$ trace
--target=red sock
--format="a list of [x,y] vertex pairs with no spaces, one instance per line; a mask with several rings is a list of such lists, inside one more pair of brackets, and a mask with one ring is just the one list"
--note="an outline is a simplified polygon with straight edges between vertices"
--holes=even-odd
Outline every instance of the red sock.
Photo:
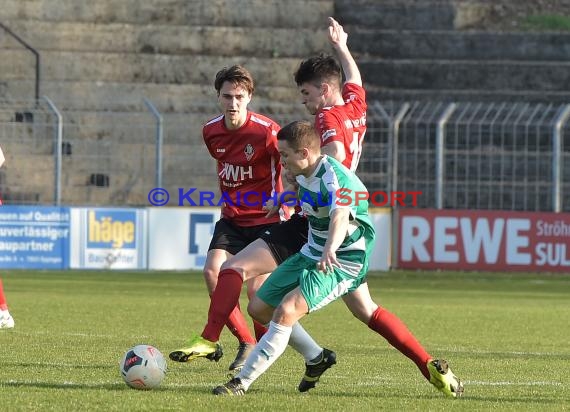
[[212,295],[208,315],[208,322],[203,331],[201,336],[206,339],[216,343],[219,339],[224,326],[227,325],[231,332],[237,337],[240,342],[255,343],[255,339],[251,335],[246,322],[239,308],[239,297],[241,292],[243,281],[241,274],[233,269],[225,269],[219,272],[217,285]]
[[368,324],[369,328],[375,331],[385,338],[389,343],[414,362],[423,374],[425,378],[429,380],[429,372],[426,364],[432,358],[425,350],[401,320],[397,316],[379,306],[373,314]]
[[226,325],[232,334],[237,338],[240,343],[247,343],[254,344],[256,343],[255,339],[251,334],[247,322],[242,313],[239,304],[234,307],[227,320]]
[[7,302],[4,294],[2,281],[0,278],[0,310],[8,310]]
[[261,341],[260,340],[267,331],[267,328],[262,324],[254,320],[253,322],[255,335],[257,342]]

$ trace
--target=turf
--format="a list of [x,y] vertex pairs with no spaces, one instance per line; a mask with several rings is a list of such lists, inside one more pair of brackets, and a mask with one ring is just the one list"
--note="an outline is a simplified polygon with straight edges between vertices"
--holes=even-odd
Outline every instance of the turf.
[[168,374],[160,388],[147,392],[130,389],[123,382],[118,370],[118,361],[128,348],[139,343],[153,344],[165,355],[182,345],[191,331],[200,331],[205,323],[208,299],[199,273],[125,272],[38,272],[17,271],[3,274],[4,286],[16,326],[14,330],[0,330],[0,411],[157,411],[280,410],[303,411],[452,410],[456,411],[491,410],[525,411],[568,410],[570,403],[570,276],[432,272],[396,272],[372,275],[369,282],[375,300],[400,316],[432,355],[449,360],[453,371],[465,381],[465,397],[457,400],[447,399],[423,379],[415,365],[350,315],[342,302],[336,302],[302,322],[321,344],[337,351],[338,364],[325,374],[315,389],[304,395],[295,391],[303,370],[302,358],[289,349],[265,375],[261,377],[244,397],[220,398],[210,394],[212,387],[227,380],[227,367],[233,358],[237,344],[229,333],[223,332],[222,341],[226,354],[218,364],[201,359],[187,364],[169,363]]

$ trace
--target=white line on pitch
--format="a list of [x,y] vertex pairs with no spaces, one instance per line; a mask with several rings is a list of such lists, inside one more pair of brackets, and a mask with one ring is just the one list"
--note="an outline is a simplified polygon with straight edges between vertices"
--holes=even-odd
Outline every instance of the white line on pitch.
[[525,351],[500,351],[488,350],[490,351],[482,350],[460,349],[440,349],[443,351],[447,351],[455,353],[483,354],[501,354],[505,355],[526,356],[570,356],[570,353],[543,352]]
[[[95,338],[117,338],[117,335],[103,334],[98,334],[75,332],[59,332],[45,331],[25,332],[17,331],[13,330],[15,331],[10,331],[10,334],[17,334],[27,336],[43,335],[58,336],[80,337]],[[149,339],[151,336],[137,336],[136,339]]]
[[501,382],[472,381],[465,381],[465,385],[470,385],[493,386],[565,386],[563,383],[559,382],[540,381],[532,382],[511,382],[507,381]]

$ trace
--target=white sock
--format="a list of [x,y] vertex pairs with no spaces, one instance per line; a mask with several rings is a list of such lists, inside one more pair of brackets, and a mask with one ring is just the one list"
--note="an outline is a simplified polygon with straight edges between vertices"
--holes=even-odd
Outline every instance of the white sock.
[[286,348],[292,331],[292,327],[284,326],[270,321],[268,330],[257,344],[248,357],[244,366],[237,376],[240,380],[246,391],[251,384],[269,368],[278,357],[282,355]]
[[292,326],[292,332],[289,341],[289,345],[303,356],[306,362],[309,362],[317,357],[321,354],[323,350],[306,331],[300,324],[301,323],[297,322]]

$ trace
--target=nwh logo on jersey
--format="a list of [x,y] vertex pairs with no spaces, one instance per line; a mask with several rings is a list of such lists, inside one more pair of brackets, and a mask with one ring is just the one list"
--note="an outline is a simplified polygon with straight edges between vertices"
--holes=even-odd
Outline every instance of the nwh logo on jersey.
[[223,163],[223,167],[219,174],[220,179],[225,180],[229,180],[234,182],[238,182],[243,181],[247,178],[249,179],[253,179],[253,170],[251,165],[246,168],[246,167],[239,165],[235,165],[228,163]]
[[101,249],[132,249],[136,248],[136,212],[132,211],[103,211],[89,210],[87,218],[87,247]]

